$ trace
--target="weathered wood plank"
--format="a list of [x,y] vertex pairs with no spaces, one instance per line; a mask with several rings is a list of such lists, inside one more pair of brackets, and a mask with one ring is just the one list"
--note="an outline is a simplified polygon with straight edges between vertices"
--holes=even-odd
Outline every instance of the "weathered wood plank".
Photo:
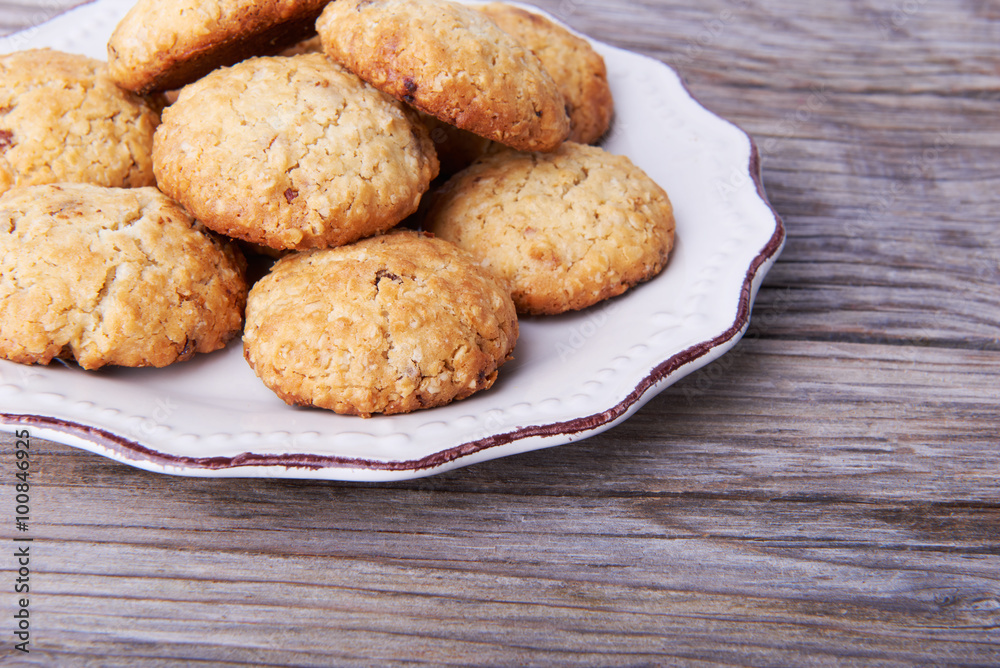
[[[806,550],[790,557],[769,546],[743,543],[739,549],[712,539],[644,540],[641,546],[591,537],[586,546],[571,539],[552,539],[552,553],[560,555],[556,563],[483,563],[477,549],[471,559],[461,559],[462,541],[443,537],[432,560],[395,556],[324,556],[321,546],[304,556],[256,553],[252,550],[177,549],[79,541],[45,543],[78,556],[60,569],[43,556],[39,561],[41,589],[35,608],[39,634],[49,633],[95,655],[106,653],[161,657],[260,660],[259,652],[269,651],[268,663],[299,663],[296,653],[310,650],[321,656],[410,661],[429,654],[457,662],[473,653],[478,663],[540,663],[569,659],[576,663],[640,662],[686,655],[726,663],[797,661],[808,655],[903,662],[948,655],[956,665],[998,661],[996,577],[951,574],[903,554],[894,565],[876,559],[857,565],[858,548]],[[504,546],[504,539],[486,531],[484,538]],[[450,549],[461,553],[444,559]]]

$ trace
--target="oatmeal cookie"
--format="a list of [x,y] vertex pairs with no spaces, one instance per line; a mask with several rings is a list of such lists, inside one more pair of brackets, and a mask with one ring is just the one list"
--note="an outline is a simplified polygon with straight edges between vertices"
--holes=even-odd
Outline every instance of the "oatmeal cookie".
[[571,126],[569,141],[587,144],[594,143],[604,135],[609,127],[613,113],[613,100],[608,81],[604,60],[587,42],[542,16],[508,4],[500,2],[477,7],[502,29],[533,52],[554,80],[565,100]]
[[122,88],[142,93],[178,88],[192,82],[219,67],[230,65],[253,56],[271,55],[315,33],[315,21],[328,0],[139,0],[116,27],[107,45],[110,73]]
[[520,313],[551,314],[584,308],[621,293],[636,284],[657,275],[665,265],[675,237],[673,211],[665,191],[627,158],[610,154],[599,148],[568,142],[552,154],[522,153],[508,150],[486,156],[448,181],[439,193],[424,225],[429,231],[471,252],[484,266],[513,284],[513,297]]
[[442,0],[337,0],[326,7],[316,24],[326,53],[375,87],[450,124],[520,150],[549,151],[562,143],[569,134],[569,121],[561,92],[536,56],[472,7]]
[[0,194],[11,187],[62,182],[80,182],[119,187],[135,187],[154,185],[151,155],[154,132],[161,119],[152,101],[119,89],[109,77],[104,63],[83,56],[42,49],[22,51],[0,56]]
[[155,188],[117,189],[84,184],[21,186],[0,196],[0,356],[16,362],[48,364],[53,358],[74,358],[86,370],[108,365],[160,367],[220,348],[240,332],[247,288],[240,256],[229,243],[217,239]]
[[216,71],[183,89],[177,101],[163,112],[163,122],[155,136],[153,159],[158,186],[213,230],[250,242],[280,249],[338,246],[389,229],[417,209],[421,197],[439,170],[432,141],[413,110],[368,85],[320,53],[289,57],[256,58]]
[[412,231],[400,230],[343,247],[294,254],[279,260],[270,274],[259,281],[249,294],[244,342],[245,358],[263,382],[288,404],[322,407],[339,413],[369,416],[374,413],[394,414],[446,404],[492,386],[502,363],[508,359],[518,336],[517,318],[507,285],[482,269],[468,255],[450,243]]

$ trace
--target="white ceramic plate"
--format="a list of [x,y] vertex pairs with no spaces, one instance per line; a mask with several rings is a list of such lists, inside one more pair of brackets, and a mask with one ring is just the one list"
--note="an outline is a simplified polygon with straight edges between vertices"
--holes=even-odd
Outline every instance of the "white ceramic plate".
[[[618,115],[604,147],[628,156],[666,189],[675,207],[677,241],[668,266],[660,276],[602,305],[564,316],[523,319],[514,361],[505,365],[493,389],[445,407],[397,416],[366,419],[286,406],[261,384],[244,361],[238,340],[225,350],[165,369],[119,369],[88,373],[70,365],[24,366],[0,360],[0,430],[30,428],[34,436],[60,441],[147,470],[192,476],[242,476],[384,481],[419,477],[498,457],[568,443],[599,433],[623,421],[664,388],[728,351],[745,332],[755,292],[783,246],[784,230],[761,188],[757,151],[746,133],[702,108],[688,93],[676,74],[662,63],[595,42],[607,63]],[[46,46],[105,59],[105,42],[133,0],[97,0],[39,26],[0,41],[0,52]]]

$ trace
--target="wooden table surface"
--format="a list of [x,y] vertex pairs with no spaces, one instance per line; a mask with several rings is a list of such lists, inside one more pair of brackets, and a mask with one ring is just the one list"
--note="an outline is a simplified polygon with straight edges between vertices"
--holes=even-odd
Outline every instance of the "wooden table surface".
[[[596,39],[648,54],[675,67],[706,107],[744,127],[760,143],[767,193],[788,227],[787,247],[760,290],[748,335],[731,353],[662,393],[622,426],[587,441],[474,466],[424,480],[389,485],[172,478],[143,472],[61,445],[36,441],[33,454],[30,655],[14,651],[14,520],[2,522],[0,664],[59,666],[488,664],[493,665],[1000,665],[1000,339],[1000,165],[1000,6],[992,0],[698,0],[538,0],[539,5]],[[10,31],[58,11],[68,0],[0,4],[0,29]],[[13,440],[3,435],[3,507],[14,511]]]

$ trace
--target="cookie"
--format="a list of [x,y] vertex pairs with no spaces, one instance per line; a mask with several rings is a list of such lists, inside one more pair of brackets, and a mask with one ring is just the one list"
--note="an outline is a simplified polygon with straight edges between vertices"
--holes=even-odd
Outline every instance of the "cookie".
[[520,153],[509,150],[487,156],[445,183],[425,221],[426,229],[470,252],[487,268],[512,283],[514,301],[520,313],[551,314],[584,308],[620,293],[662,271],[674,242],[674,219],[671,205],[665,191],[625,156],[614,156],[597,147],[568,142],[551,154]]
[[444,0],[338,0],[327,5],[316,25],[327,54],[379,89],[450,124],[520,150],[551,151],[568,137],[569,122],[561,92],[535,55],[476,9]]
[[163,112],[163,122],[155,136],[153,159],[157,185],[213,230],[241,239],[278,249],[337,246],[389,229],[417,209],[420,199],[439,169],[432,141],[412,110],[368,85],[320,53],[295,56],[250,59],[232,67],[219,69],[183,89],[177,101]]
[[247,288],[240,258],[228,242],[219,241],[155,188],[117,189],[84,184],[21,186],[0,196],[0,356],[14,362],[47,364],[54,358],[75,358],[82,368],[93,369],[108,365],[160,367],[221,348],[240,331]]
[[283,258],[249,293],[244,341],[245,358],[263,382],[288,404],[322,407],[339,413],[365,416],[400,413],[446,404],[493,386],[499,368],[510,355],[518,335],[517,316],[506,285],[479,267],[468,255],[450,243],[412,231],[400,230],[343,247],[297,253]]
[[110,74],[121,87],[140,93],[178,88],[194,81],[219,67],[231,65],[250,57],[275,54],[315,33],[315,20],[328,0],[139,0],[116,27],[107,45]]
[[13,186],[68,182],[83,182],[106,186],[133,187],[153,185],[151,153],[154,132],[159,122],[159,114],[152,101],[119,89],[109,77],[104,63],[86,57],[45,49],[16,52],[0,57],[0,194]]
[[587,144],[594,143],[604,135],[609,128],[613,112],[613,101],[604,60],[586,41],[542,16],[505,3],[491,3],[477,8],[494,21],[499,27],[533,52],[556,83],[565,100],[571,127],[569,141]]

